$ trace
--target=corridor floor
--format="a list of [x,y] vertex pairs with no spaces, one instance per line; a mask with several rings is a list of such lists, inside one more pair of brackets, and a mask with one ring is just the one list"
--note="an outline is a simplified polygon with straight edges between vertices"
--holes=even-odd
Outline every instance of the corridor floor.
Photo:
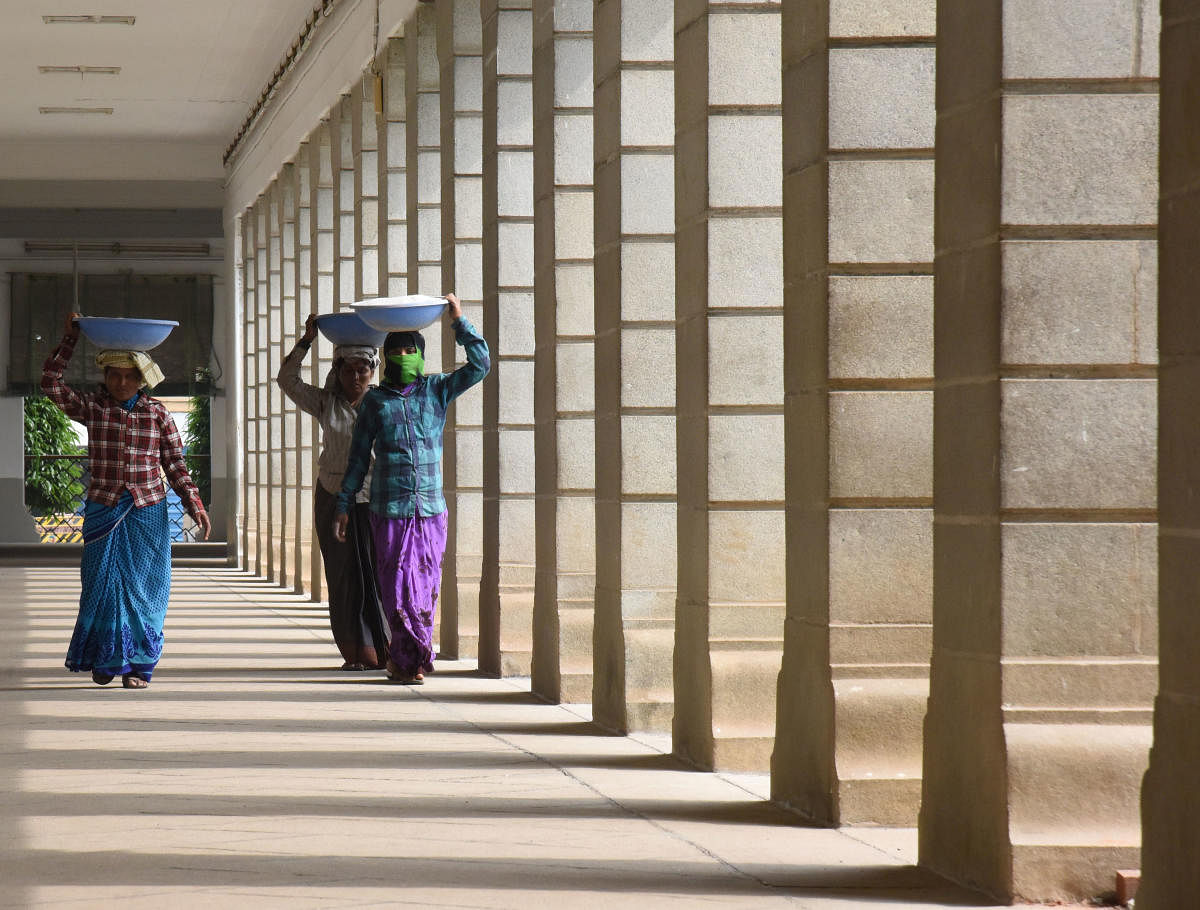
[[589,721],[585,708],[544,705],[529,694],[527,681],[482,678],[468,662],[444,662],[423,688],[389,685],[379,673],[339,673],[323,607],[235,569],[176,569],[165,656],[147,692],[102,688],[61,668],[78,600],[76,569],[2,568],[0,572],[2,823],[0,907],[358,907],[567,908],[606,907],[903,908],[992,906],[911,867],[915,833],[890,829],[813,830],[761,798],[765,779],[691,772],[664,753],[665,743],[607,735]]

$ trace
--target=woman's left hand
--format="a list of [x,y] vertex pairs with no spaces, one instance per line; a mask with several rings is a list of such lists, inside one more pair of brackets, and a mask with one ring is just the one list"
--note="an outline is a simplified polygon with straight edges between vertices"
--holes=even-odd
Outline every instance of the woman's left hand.
[[460,300],[454,293],[449,293],[444,296],[448,303],[447,314],[451,321],[461,318],[463,314]]
[[209,538],[211,531],[211,521],[206,511],[200,511],[196,517],[196,523],[203,532],[203,539],[206,540]]

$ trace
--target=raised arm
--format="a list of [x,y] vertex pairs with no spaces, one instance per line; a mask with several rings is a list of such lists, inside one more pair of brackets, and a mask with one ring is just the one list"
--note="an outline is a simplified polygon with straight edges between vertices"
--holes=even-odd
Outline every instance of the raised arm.
[[86,404],[87,400],[83,394],[72,388],[63,381],[62,376],[72,355],[81,331],[76,321],[80,314],[72,312],[67,317],[64,328],[64,336],[59,344],[44,363],[41,384],[42,392],[72,419],[83,423],[86,415]]
[[181,439],[174,421],[164,409],[159,422],[160,454],[160,462],[172,487],[179,496],[188,513],[202,530],[204,539],[208,539],[211,529],[210,519],[205,510],[197,488],[186,467]]
[[303,411],[319,418],[324,399],[320,388],[304,382],[300,377],[302,364],[317,333],[315,314],[310,314],[305,323],[305,332],[297,341],[291,352],[285,357],[280,367],[276,380],[283,393]]
[[451,321],[455,331],[456,342],[465,348],[468,362],[449,375],[442,376],[436,388],[443,405],[447,405],[472,386],[480,382],[490,370],[490,354],[486,341],[474,326],[463,316],[460,302],[455,295],[449,293],[446,297],[448,303],[447,316]]

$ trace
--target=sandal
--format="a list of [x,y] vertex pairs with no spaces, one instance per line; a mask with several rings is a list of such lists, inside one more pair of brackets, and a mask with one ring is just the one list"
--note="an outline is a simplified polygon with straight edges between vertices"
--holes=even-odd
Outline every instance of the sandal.
[[127,689],[145,689],[149,687],[149,682],[133,673],[122,676],[122,686]]
[[109,684],[114,678],[114,674],[106,674],[94,669],[91,673],[92,681],[96,684],[102,686]]
[[406,685],[419,685],[423,684],[423,677],[419,672],[415,675],[406,675],[401,672],[398,667],[389,660],[387,666],[387,679],[391,682]]

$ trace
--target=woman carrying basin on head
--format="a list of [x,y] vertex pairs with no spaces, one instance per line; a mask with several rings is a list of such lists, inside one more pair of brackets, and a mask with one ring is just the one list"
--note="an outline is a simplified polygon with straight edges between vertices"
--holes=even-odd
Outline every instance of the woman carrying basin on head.
[[71,671],[91,671],[93,681],[102,686],[121,674],[125,688],[146,689],[161,655],[171,576],[171,539],[162,471],[207,540],[211,523],[185,464],[181,439],[167,408],[146,391],[164,378],[156,365],[144,351],[100,351],[95,362],[105,370],[102,388],[84,393],[69,387],[62,378],[79,338],[78,312],[67,316],[64,338],[44,363],[41,390],[71,419],[84,425],[88,432],[88,460],[91,477],[84,507],[80,610],[65,662]]
[[382,669],[387,659],[387,627],[376,582],[374,555],[365,494],[358,497],[349,509],[348,533],[340,540],[333,532],[337,494],[342,487],[352,431],[362,402],[378,366],[378,352],[371,345],[339,345],[334,347],[332,367],[322,389],[305,383],[300,378],[301,365],[317,334],[316,315],[308,316],[305,331],[281,365],[276,380],[284,394],[304,412],[317,418],[322,431],[322,446],[318,463],[318,480],[314,493],[314,521],[324,566],[332,634],[343,660],[342,670]]
[[452,320],[457,342],[466,349],[467,363],[450,374],[424,375],[424,339],[418,332],[392,332],[386,338],[384,382],[366,394],[354,430],[342,489],[338,497],[336,535],[342,539],[349,522],[348,510],[362,486],[373,451],[374,463],[369,505],[375,542],[378,579],[391,634],[387,667],[390,680],[418,684],[433,668],[432,636],[447,532],[447,509],[442,487],[441,463],[443,432],[449,404],[469,388],[482,380],[491,367],[486,341],[463,315],[459,299],[448,293],[446,316]]

